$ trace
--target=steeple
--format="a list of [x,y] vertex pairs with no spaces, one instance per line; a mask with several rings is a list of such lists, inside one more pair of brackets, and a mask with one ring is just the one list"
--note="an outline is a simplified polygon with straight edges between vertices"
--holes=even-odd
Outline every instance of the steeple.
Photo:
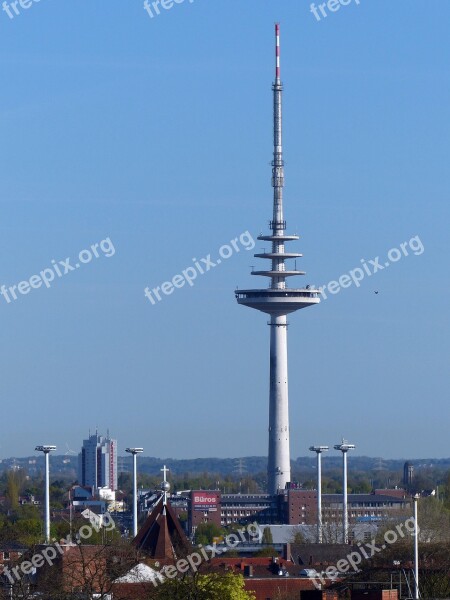
[[137,549],[142,551],[150,558],[157,560],[176,560],[187,555],[190,549],[190,544],[169,501],[165,505],[162,496],[132,542]]
[[133,542],[138,549],[143,551],[151,558],[161,560],[175,560],[187,554],[190,548],[189,542],[185,535],[178,519],[170,504],[169,497],[170,485],[167,480],[167,472],[170,470],[165,466],[161,469],[164,479],[161,484],[161,497],[154,507],[151,513],[139,531]]

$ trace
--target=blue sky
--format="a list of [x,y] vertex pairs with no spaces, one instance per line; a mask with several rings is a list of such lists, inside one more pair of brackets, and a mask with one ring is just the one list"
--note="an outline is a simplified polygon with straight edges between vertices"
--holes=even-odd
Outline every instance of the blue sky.
[[69,256],[73,265],[79,252],[109,237],[116,253],[102,256],[9,303],[0,296],[0,317],[2,325],[0,457],[31,454],[36,443],[56,443],[61,451],[78,450],[89,429],[110,430],[121,446],[142,445],[147,455],[173,457],[265,455],[267,451],[269,336],[265,315],[237,306],[232,291],[257,284],[248,272],[258,261],[245,249],[153,306],[144,296],[144,288],[159,286],[192,264],[192,258],[216,256],[219,248],[247,230],[256,238],[271,217],[270,176],[274,21],[281,21],[286,174],[285,207],[289,230],[302,236],[291,250],[303,252],[304,283],[325,284],[378,256],[385,262],[388,251],[418,235],[425,251],[410,255],[314,307],[290,317],[289,352],[292,456],[306,455],[309,444],[336,444],[343,435],[356,444],[358,454],[387,457],[448,457],[449,390],[448,304],[450,84],[448,27],[450,12],[448,0],[401,2],[366,0],[351,3],[318,22],[301,0],[187,0],[151,19],[139,0],[80,3],[43,0],[12,18],[0,11],[0,66],[2,94],[0,113],[0,285],[16,285]]

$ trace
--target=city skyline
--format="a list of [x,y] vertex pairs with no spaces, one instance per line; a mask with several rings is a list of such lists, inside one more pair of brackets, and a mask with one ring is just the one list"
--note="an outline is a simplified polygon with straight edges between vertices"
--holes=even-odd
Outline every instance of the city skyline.
[[[148,459],[157,460],[163,463],[171,460],[179,462],[201,460],[225,461],[229,460],[234,461],[240,460],[244,461],[252,459],[263,459],[267,460],[267,453],[259,455],[254,454],[250,455],[234,455],[230,454],[219,457],[215,456],[202,455],[190,456],[185,452],[181,457],[159,455],[150,451],[146,451],[142,456],[143,460]],[[444,462],[450,461],[450,455],[441,457],[429,455],[401,456],[372,455],[362,454],[357,451],[352,455],[352,459],[364,459],[376,461],[389,461],[407,463],[431,464],[435,461]],[[78,454],[69,447],[57,447],[52,458],[70,458],[75,459]],[[33,460],[37,458],[35,454],[31,452],[20,455],[0,455],[0,463],[15,459],[22,460],[30,459]],[[297,454],[291,453],[291,464],[300,460],[312,461],[313,460],[307,451],[307,448],[303,453]],[[123,448],[121,447],[120,440],[116,440],[118,445],[117,457],[123,460],[128,459],[131,466],[131,460],[125,450],[127,444],[122,444]],[[326,457],[326,460],[341,460],[339,453],[337,452]],[[78,466],[73,467],[78,471]],[[117,469],[120,473],[121,467]]]

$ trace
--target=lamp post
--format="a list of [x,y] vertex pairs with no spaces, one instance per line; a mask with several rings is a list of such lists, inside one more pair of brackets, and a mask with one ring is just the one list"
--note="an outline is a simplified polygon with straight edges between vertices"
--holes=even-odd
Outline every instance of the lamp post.
[[133,537],[136,537],[138,530],[138,522],[137,489],[137,454],[142,453],[144,448],[126,448],[126,452],[133,455]]
[[52,445],[42,445],[34,447],[36,451],[43,452],[45,456],[45,543],[50,545],[50,515],[49,482],[49,453],[56,450],[56,446]]
[[321,544],[323,540],[322,519],[322,481],[321,458],[321,454],[324,452],[329,450],[329,446],[311,446],[309,450],[317,453],[317,533],[318,543]]
[[348,545],[348,503],[347,480],[347,451],[355,449],[355,445],[349,444],[346,440],[342,439],[342,443],[334,446],[334,449],[342,452],[343,456],[343,543]]
[[419,538],[418,515],[418,501],[420,497],[418,493],[413,497],[414,503],[414,564],[415,586],[415,600],[419,600],[420,596],[419,589],[419,559],[418,546]]

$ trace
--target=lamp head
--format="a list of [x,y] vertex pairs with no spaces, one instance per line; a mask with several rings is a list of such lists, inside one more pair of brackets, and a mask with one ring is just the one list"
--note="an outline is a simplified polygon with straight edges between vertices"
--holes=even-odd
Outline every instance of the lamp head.
[[52,445],[40,445],[35,447],[35,451],[39,451],[41,452],[48,453],[56,450],[56,446]]
[[320,453],[325,452],[329,450],[329,447],[327,446],[322,446],[318,445],[320,446],[312,446],[308,449],[313,452]]
[[334,449],[342,452],[346,452],[350,450],[354,450],[356,445],[348,443],[345,439],[343,439],[341,444],[338,444],[334,446]]

